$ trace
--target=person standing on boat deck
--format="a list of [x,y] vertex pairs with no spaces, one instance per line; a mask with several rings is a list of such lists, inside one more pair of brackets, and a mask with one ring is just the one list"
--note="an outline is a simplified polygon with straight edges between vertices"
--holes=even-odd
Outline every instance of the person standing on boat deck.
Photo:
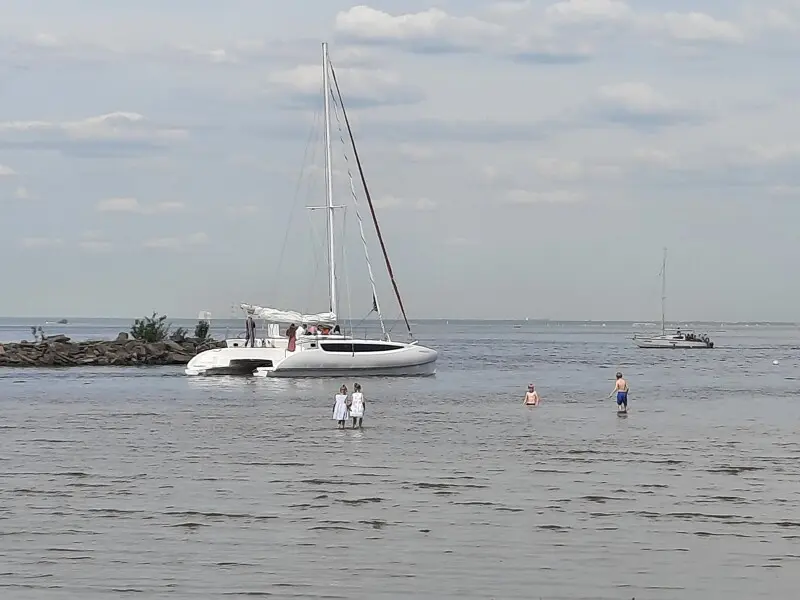
[[298,329],[297,332],[297,337],[303,336],[307,335],[308,331],[307,330],[307,326],[304,322]]
[[352,418],[352,429],[361,428],[365,409],[366,402],[359,383],[354,383],[353,388],[354,390],[351,396],[350,415]]
[[344,429],[346,421],[349,417],[349,413],[347,403],[348,402],[347,387],[343,384],[335,398],[333,409],[333,419],[337,421],[339,428]]
[[288,342],[287,348],[289,352],[294,352],[296,348],[296,333],[297,329],[296,325],[292,323],[287,330],[286,334],[289,339]]
[[615,387],[611,394],[607,397],[610,398],[616,393],[616,400],[619,412],[627,413],[627,397],[629,389],[628,385],[621,372],[616,372],[616,382]]
[[250,347],[254,347],[255,339],[256,327],[255,322],[252,315],[248,315],[246,319],[246,335],[245,348],[250,342]]
[[536,391],[533,383],[529,383],[528,390],[525,395],[524,399],[523,404],[527,405],[538,406],[540,399],[538,394]]

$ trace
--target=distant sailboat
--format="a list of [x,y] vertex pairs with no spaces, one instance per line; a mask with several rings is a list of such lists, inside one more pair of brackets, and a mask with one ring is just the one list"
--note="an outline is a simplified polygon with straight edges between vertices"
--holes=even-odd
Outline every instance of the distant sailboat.
[[697,335],[693,330],[679,329],[667,333],[665,323],[666,279],[666,271],[667,249],[664,247],[661,273],[662,277],[662,294],[661,335],[641,337],[634,335],[633,340],[639,348],[655,349],[664,348],[684,349],[707,348],[714,348],[714,343],[704,334]]

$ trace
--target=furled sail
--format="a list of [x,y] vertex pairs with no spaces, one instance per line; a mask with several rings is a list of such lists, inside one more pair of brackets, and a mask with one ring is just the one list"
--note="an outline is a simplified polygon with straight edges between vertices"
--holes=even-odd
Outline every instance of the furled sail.
[[250,304],[243,303],[239,305],[246,313],[251,314],[256,318],[263,319],[270,322],[277,323],[293,323],[299,325],[303,323],[307,324],[324,325],[335,325],[337,318],[333,312],[310,314],[302,314],[296,311],[289,311],[271,308],[267,308]]

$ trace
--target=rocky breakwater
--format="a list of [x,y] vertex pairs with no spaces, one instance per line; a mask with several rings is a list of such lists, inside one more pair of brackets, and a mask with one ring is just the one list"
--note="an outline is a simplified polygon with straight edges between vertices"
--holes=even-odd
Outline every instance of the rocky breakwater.
[[181,341],[171,340],[149,343],[129,338],[128,334],[121,332],[116,340],[72,342],[66,335],[47,336],[44,341],[34,342],[26,341],[0,344],[0,367],[47,367],[92,366],[185,365],[195,354],[208,349],[226,346],[224,341],[206,340],[187,338]]

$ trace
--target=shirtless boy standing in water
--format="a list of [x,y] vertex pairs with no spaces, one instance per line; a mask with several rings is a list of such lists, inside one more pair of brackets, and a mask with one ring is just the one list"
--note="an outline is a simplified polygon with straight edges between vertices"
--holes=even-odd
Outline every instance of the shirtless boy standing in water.
[[616,383],[614,389],[608,398],[611,398],[616,392],[616,400],[618,408],[618,412],[627,413],[627,395],[629,390],[628,385],[621,372],[616,372]]
[[528,390],[525,395],[523,404],[537,406],[540,400],[538,394],[535,390],[534,386],[531,382],[528,387]]

